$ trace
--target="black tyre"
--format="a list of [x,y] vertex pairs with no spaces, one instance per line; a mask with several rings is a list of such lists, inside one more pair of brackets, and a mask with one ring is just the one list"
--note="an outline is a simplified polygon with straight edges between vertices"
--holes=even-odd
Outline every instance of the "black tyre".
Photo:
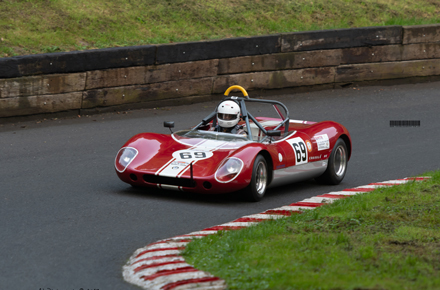
[[319,177],[315,178],[319,183],[324,184],[336,185],[340,183],[343,179],[346,173],[347,168],[348,154],[347,148],[345,143],[342,139],[338,139],[334,147],[328,160],[328,166],[325,172]]
[[265,158],[261,155],[257,155],[254,162],[252,176],[251,181],[249,185],[246,189],[245,193],[247,200],[255,202],[260,201],[263,197],[266,191],[268,180],[269,174],[268,176],[268,171],[267,164]]

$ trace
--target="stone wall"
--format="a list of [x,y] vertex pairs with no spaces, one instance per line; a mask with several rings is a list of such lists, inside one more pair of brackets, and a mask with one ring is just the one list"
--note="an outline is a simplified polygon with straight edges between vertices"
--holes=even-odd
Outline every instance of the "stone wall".
[[76,110],[80,111],[105,107],[129,105],[143,107],[155,107],[165,105],[175,105],[206,100],[212,95],[223,93],[229,86],[239,84],[248,90],[259,89],[276,89],[327,84],[344,84],[356,82],[431,76],[440,75],[440,25],[422,26],[391,26],[302,32],[244,38],[235,38],[210,41],[104,49],[74,52],[45,54],[0,59],[0,117],[8,117]]

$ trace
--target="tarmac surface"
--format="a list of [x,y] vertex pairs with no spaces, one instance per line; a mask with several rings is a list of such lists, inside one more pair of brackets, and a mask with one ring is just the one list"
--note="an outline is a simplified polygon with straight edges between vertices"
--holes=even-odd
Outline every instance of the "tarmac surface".
[[[289,109],[291,119],[315,121],[331,120],[343,123],[351,133],[353,150],[346,177],[339,186],[321,186],[312,180],[269,190],[261,203],[249,203],[233,194],[209,196],[157,190],[140,190],[132,188],[118,179],[113,168],[114,156],[127,139],[139,132],[152,132],[167,133],[168,129],[162,127],[163,121],[175,120],[177,130],[194,126],[215,108],[217,101],[178,107],[171,107],[67,118],[20,122],[0,125],[0,258],[0,284],[2,289],[56,289],[60,290],[99,289],[140,289],[123,281],[122,267],[135,249],[159,240],[196,231],[249,215],[325,193],[375,182],[412,176],[440,168],[439,146],[440,142],[440,82],[389,86],[348,87],[343,89],[291,94],[285,91],[272,91],[273,95],[264,97],[283,102]],[[420,127],[389,127],[392,120],[420,120]],[[260,92],[249,91],[250,97],[258,97]]]

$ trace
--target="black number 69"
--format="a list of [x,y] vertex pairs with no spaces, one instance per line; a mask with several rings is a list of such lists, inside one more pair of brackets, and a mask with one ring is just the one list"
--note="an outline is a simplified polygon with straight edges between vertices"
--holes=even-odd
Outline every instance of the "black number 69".
[[295,149],[296,157],[297,162],[303,162],[307,160],[307,156],[306,147],[304,143],[302,142],[297,142],[299,143],[294,143],[292,144]]
[[[181,159],[186,159],[201,158],[205,158],[206,156],[205,152],[181,152],[180,155]],[[194,154],[194,158],[193,156],[192,154]]]

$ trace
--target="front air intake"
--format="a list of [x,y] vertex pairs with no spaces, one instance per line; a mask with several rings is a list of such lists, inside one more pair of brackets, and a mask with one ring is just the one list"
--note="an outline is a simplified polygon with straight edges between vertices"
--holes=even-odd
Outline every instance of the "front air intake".
[[144,181],[149,183],[158,184],[170,185],[186,187],[193,188],[196,186],[196,182],[192,179],[184,178],[178,178],[161,176],[150,174],[144,174],[143,177]]

